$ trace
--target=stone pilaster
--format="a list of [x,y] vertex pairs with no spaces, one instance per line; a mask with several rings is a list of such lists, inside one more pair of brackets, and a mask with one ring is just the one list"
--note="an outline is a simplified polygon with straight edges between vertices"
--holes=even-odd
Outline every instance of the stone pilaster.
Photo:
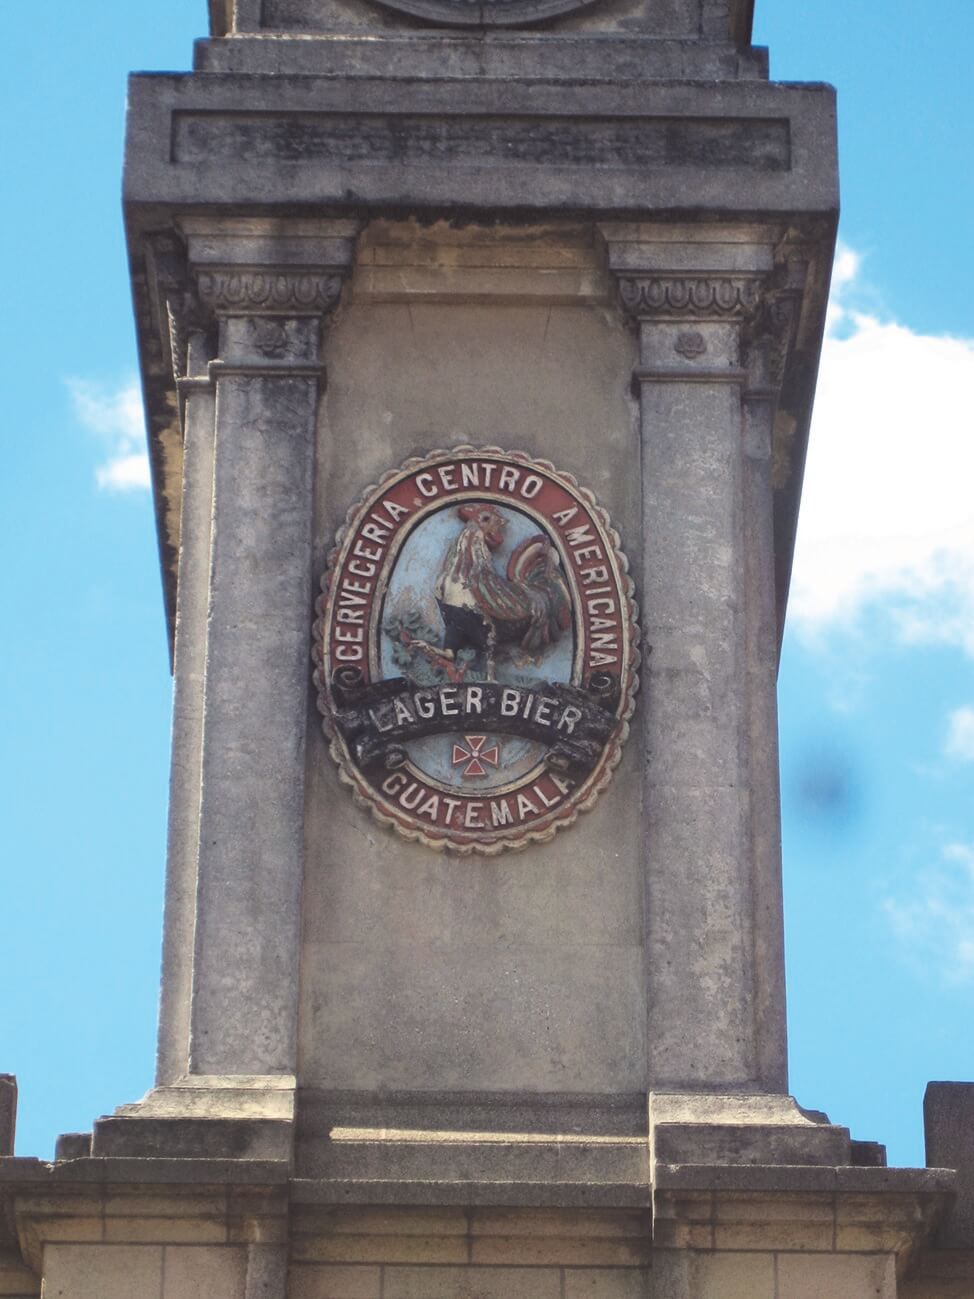
[[137,1105],[124,1106],[95,1125],[94,1154],[152,1155],[160,1144],[184,1158],[209,1153],[288,1160],[292,1141],[303,849],[305,738],[310,671],[307,623],[312,596],[313,466],[317,412],[324,376],[320,355],[324,323],[337,304],[353,259],[354,223],[191,218],[180,225],[187,249],[187,283],[165,297],[168,335],[181,417],[184,465],[175,662],[175,688],[168,869],[157,1089]]
[[[646,647],[644,722],[647,759],[645,792],[649,1090],[717,1089],[753,1092],[786,1090],[780,890],[774,877],[779,846],[776,776],[767,763],[776,750],[773,643],[768,644],[768,618],[774,615],[772,552],[765,506],[754,516],[759,496],[770,487],[766,471],[769,431],[767,404],[751,398],[744,328],[759,316],[774,269],[773,242],[752,230],[715,228],[702,236],[690,230],[629,225],[602,227],[622,306],[638,329],[639,359],[633,378],[640,402],[643,501],[643,613]],[[757,641],[763,653],[759,670],[749,667]],[[751,765],[760,754],[760,789]]]
[[193,960],[192,945],[185,938],[193,933],[196,900],[200,801],[199,758],[202,746],[208,588],[212,509],[215,394],[208,372],[213,349],[204,309],[195,294],[183,293],[167,301],[172,362],[181,412],[183,453],[181,531],[174,643],[174,680],[166,890],[157,1075],[158,1083],[172,1082],[187,1071]]
[[295,1071],[300,897],[303,865],[304,749],[309,682],[307,612],[312,585],[311,562],[314,442],[317,408],[323,375],[319,358],[323,321],[336,305],[351,262],[355,227],[349,223],[192,219],[182,225],[200,298],[218,320],[219,350],[208,371],[216,389],[205,655],[206,686],[201,738],[197,900],[188,1068],[189,1075],[293,1075]]

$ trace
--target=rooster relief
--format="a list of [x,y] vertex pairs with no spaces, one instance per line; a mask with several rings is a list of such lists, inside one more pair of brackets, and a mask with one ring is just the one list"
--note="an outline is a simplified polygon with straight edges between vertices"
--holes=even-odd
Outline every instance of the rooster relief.
[[506,657],[517,667],[536,665],[571,626],[573,607],[556,548],[542,532],[527,537],[512,550],[503,573],[496,566],[496,553],[503,548],[509,524],[501,509],[488,502],[468,502],[456,508],[455,515],[463,526],[444,554],[433,590],[443,629],[439,643],[434,642],[435,633],[414,614],[396,619],[387,629],[401,643],[408,661],[420,656],[433,670],[434,675],[458,683],[469,675],[494,682],[499,657]]

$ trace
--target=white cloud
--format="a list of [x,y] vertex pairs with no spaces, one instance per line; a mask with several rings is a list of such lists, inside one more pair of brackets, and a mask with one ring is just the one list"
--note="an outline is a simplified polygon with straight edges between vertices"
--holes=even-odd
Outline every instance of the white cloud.
[[948,720],[948,734],[945,748],[948,756],[964,761],[974,761],[974,707],[961,707],[950,714]]
[[72,379],[68,383],[75,412],[82,424],[99,438],[104,448],[104,460],[96,469],[96,479],[99,487],[111,491],[145,490],[150,484],[149,465],[145,447],[145,426],[141,394],[137,381],[133,378],[120,387],[112,388],[86,380]]
[[894,612],[896,630],[903,639],[955,643],[974,653],[974,340],[922,334],[847,306],[861,276],[861,257],[841,247],[837,256],[799,523],[790,613],[800,632],[851,621],[869,602],[881,601]]
[[954,843],[944,847],[941,863],[919,876],[913,896],[885,899],[884,909],[893,931],[909,956],[948,983],[957,984],[974,982],[974,845]]

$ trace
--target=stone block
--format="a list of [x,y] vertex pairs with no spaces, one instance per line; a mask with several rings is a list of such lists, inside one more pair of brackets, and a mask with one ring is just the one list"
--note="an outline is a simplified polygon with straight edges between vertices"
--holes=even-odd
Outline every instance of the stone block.
[[590,1211],[566,1209],[523,1209],[519,1210],[480,1208],[469,1212],[469,1232],[476,1237],[523,1235],[536,1239],[543,1237],[623,1240],[628,1239],[643,1240],[651,1235],[650,1214],[640,1211]]
[[897,1299],[895,1259],[885,1254],[842,1255],[819,1253],[783,1254],[778,1256],[778,1287],[775,1299],[840,1299]]
[[226,1213],[226,1194],[221,1191],[210,1194],[114,1194],[109,1192],[102,1203],[102,1211],[107,1218],[153,1217],[164,1218],[224,1218]]
[[[641,947],[607,945],[548,947],[524,942],[513,948],[503,943],[418,941],[427,924],[421,921],[410,942],[378,946],[360,943],[306,944],[308,1003],[303,1026],[314,1081],[335,1088],[369,1087],[421,1089],[435,1079],[440,1088],[499,1090],[637,1090],[645,1070],[642,1025],[637,1013],[643,996]],[[484,867],[473,862],[468,875],[480,874]]]
[[0,1299],[36,1299],[40,1292],[41,1280],[21,1261],[19,1250],[0,1248]]
[[596,1185],[619,1182],[648,1182],[648,1164],[645,1142],[635,1138],[590,1140],[565,1138],[552,1135],[547,1139],[478,1139],[477,1135],[429,1133],[429,1139],[421,1139],[422,1134],[412,1134],[406,1141],[376,1134],[375,1139],[343,1141],[335,1138],[305,1152],[302,1163],[317,1176],[336,1179],[459,1182],[582,1182]]
[[490,38],[440,32],[435,41],[419,39],[413,34],[386,32],[381,43],[363,35],[348,35],[340,44],[280,36],[272,40],[199,41],[195,48],[195,70],[210,73],[325,75],[354,71],[357,75],[453,78],[527,76],[569,80],[590,75],[602,78],[639,76],[648,79],[689,77],[702,80],[726,80],[741,75],[754,80],[767,76],[766,50],[756,48],[740,50],[703,42],[617,34],[611,43],[576,33],[564,34],[548,31],[541,36],[531,33],[492,33]]
[[974,1083],[946,1082],[931,1082],[926,1089],[924,1107],[926,1161],[929,1168],[948,1168],[958,1170],[957,1199],[941,1233],[941,1243],[952,1248],[974,1248]]
[[299,1265],[291,1268],[289,1275],[288,1299],[379,1299],[381,1291],[381,1267],[369,1265],[336,1266]]
[[692,1291],[693,1299],[776,1299],[775,1284],[774,1255],[770,1253],[738,1254],[730,1253],[696,1255],[691,1263]]
[[755,1223],[795,1222],[826,1224],[831,1230],[836,1214],[831,1195],[815,1199],[808,1196],[789,1196],[785,1191],[777,1195],[739,1195],[728,1201],[716,1196],[715,1215],[717,1225]]
[[564,1272],[564,1299],[647,1299],[651,1294],[651,1272],[647,1269],[607,1268],[589,1268],[577,1269],[568,1267]]
[[296,1262],[372,1263],[415,1263],[445,1265],[466,1263],[469,1256],[467,1240],[461,1237],[369,1235],[340,1234],[299,1237],[292,1242],[292,1260]]
[[794,1221],[753,1222],[718,1225],[714,1227],[714,1245],[717,1250],[762,1250],[827,1251],[833,1247],[834,1231],[832,1222],[806,1222]]
[[505,1265],[544,1266],[639,1267],[649,1263],[650,1240],[611,1240],[581,1237],[550,1238],[522,1235],[518,1236],[473,1238],[470,1247],[470,1256],[473,1263],[494,1266]]
[[830,1124],[823,1115],[802,1110],[791,1097],[767,1095],[709,1095],[651,1092],[649,1103],[651,1153],[655,1165],[700,1165],[817,1166],[832,1167],[849,1163],[849,1130]]
[[969,1299],[974,1292],[974,1251],[949,1249],[932,1251],[927,1253],[907,1278],[901,1280],[898,1299]]
[[221,1299],[243,1299],[246,1280],[246,1251],[239,1247],[177,1246],[166,1246],[164,1254],[164,1282],[162,1299]]
[[196,1245],[225,1244],[227,1240],[227,1226],[225,1218],[208,1219],[177,1217],[114,1216],[104,1219],[104,1237],[106,1241],[128,1243],[157,1242],[161,1244]]
[[47,1299],[131,1299],[137,1295],[141,1299],[163,1299],[163,1247],[159,1245],[51,1244],[44,1251],[44,1293]]
[[288,1122],[263,1119],[171,1118],[112,1116],[99,1119],[94,1126],[92,1152],[96,1157],[187,1158],[279,1159],[286,1161],[290,1157],[292,1127]]
[[391,1237],[415,1236],[424,1237],[466,1237],[470,1229],[467,1212],[461,1209],[435,1207],[427,1208],[338,1205],[292,1210],[293,1232],[298,1236],[345,1235]]
[[479,1299],[561,1299],[561,1271],[556,1267],[481,1267],[453,1268],[387,1267],[384,1271],[383,1299],[458,1299],[462,1296]]
[[90,1157],[92,1144],[92,1133],[67,1133],[58,1135],[55,1146],[55,1160],[59,1162],[67,1160]]
[[[715,207],[742,213],[808,210],[832,216],[836,205],[834,93],[826,86],[768,85],[756,81],[674,85],[638,81],[611,83],[471,79],[455,87],[430,85],[422,77],[364,79],[354,110],[343,79],[280,76],[268,79],[226,74],[209,77],[137,76],[130,83],[129,164],[126,168],[126,196],[130,212],[134,205],[167,200],[179,206],[204,202],[335,205],[346,200],[342,185],[353,174],[359,203],[427,209],[458,203],[457,169],[464,168],[464,206],[482,210],[619,212],[644,218],[654,211]],[[429,117],[437,120],[437,134],[430,134]],[[392,153],[397,130],[401,156]]]
[[86,1216],[82,1213],[70,1214],[58,1217],[46,1217],[43,1222],[43,1236],[45,1244],[58,1242],[71,1243],[100,1242],[106,1239],[104,1219],[100,1216]]

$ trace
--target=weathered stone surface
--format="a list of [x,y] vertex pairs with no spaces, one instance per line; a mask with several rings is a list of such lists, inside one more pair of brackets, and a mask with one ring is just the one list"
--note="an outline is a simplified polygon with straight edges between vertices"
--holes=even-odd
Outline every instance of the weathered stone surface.
[[766,79],[767,59],[765,50],[691,40],[650,38],[627,33],[591,37],[584,34],[494,32],[473,34],[439,32],[434,40],[422,32],[384,32],[381,42],[363,33],[298,39],[237,36],[233,40],[197,42],[194,65],[199,72],[277,75],[410,76],[424,79],[498,77],[609,81]]
[[945,1249],[928,1252],[901,1282],[898,1293],[898,1299],[967,1299],[974,1290],[974,1251],[955,1249]]
[[247,1274],[246,1250],[236,1247],[217,1247],[167,1246],[164,1259],[164,1281],[162,1299],[196,1299],[203,1294],[208,1299],[250,1299],[245,1293]]
[[[52,1244],[47,1247],[44,1263],[45,1290],[68,1299],[131,1299],[132,1294],[163,1297],[163,1245],[100,1246],[71,1244]],[[171,1299],[185,1299],[182,1295],[173,1295]]]
[[[581,817],[564,849],[550,844],[457,871],[455,862],[414,845],[392,844],[345,795],[323,744],[314,737],[308,789],[308,869],[304,895],[306,974],[302,987],[302,1082],[309,1087],[359,1089],[369,1086],[432,1092],[576,1092],[632,1093],[644,1085],[644,1055],[638,753],[629,751],[598,806]],[[445,224],[377,223],[363,237],[348,296],[325,344],[330,384],[323,404],[318,456],[316,548],[321,569],[345,511],[364,486],[411,453],[464,440],[480,446],[501,440],[582,473],[628,542],[641,527],[636,486],[628,469],[633,451],[633,408],[628,389],[633,344],[622,322],[606,312],[609,291],[591,230],[450,230]],[[465,376],[461,384],[429,382],[432,371]]]
[[55,1147],[55,1158],[56,1162],[80,1158],[91,1157],[92,1133],[66,1133],[58,1136]]
[[834,1167],[849,1163],[850,1149],[848,1129],[830,1125],[823,1115],[807,1115],[788,1097],[761,1095],[731,1095],[649,1093],[650,1147],[654,1168],[659,1165],[814,1165]]
[[957,1170],[957,1200],[943,1229],[940,1243],[949,1248],[974,1249],[974,1083],[930,1082],[927,1087],[924,1099],[924,1118],[927,1165],[932,1168],[951,1168]]
[[17,1084],[14,1075],[4,1074],[0,1076],[0,1157],[13,1155],[15,1144],[17,1104]]
[[783,1299],[833,1299],[840,1294],[845,1299],[896,1299],[897,1293],[895,1259],[881,1255],[853,1255],[831,1256],[824,1254],[784,1254],[778,1259],[778,1295]]
[[18,1249],[0,1246],[0,1296],[4,1299],[39,1299],[41,1279],[23,1263]]
[[787,120],[645,118],[631,122],[593,118],[575,123],[557,122],[540,127],[535,119],[493,115],[487,121],[446,120],[432,123],[425,117],[293,113],[288,117],[241,113],[221,119],[183,112],[176,118],[173,152],[176,163],[253,163],[261,161],[306,164],[421,165],[436,159],[453,160],[459,165],[551,166],[660,167],[707,166],[761,172],[788,170],[790,163],[790,135]]
[[[343,84],[327,78],[221,76],[136,78],[131,83],[130,140],[124,192],[131,214],[140,203],[194,204],[202,200],[242,204],[348,203],[349,166],[355,166],[355,204],[427,210],[458,203],[457,176],[463,177],[461,204],[466,210],[619,213],[648,217],[655,212],[716,207],[726,213],[835,213],[834,97],[826,87],[771,87],[756,81],[702,85],[566,83],[562,86],[479,79],[469,85],[368,77]],[[498,114],[525,137],[512,159],[481,152]],[[410,156],[389,156],[389,124],[422,117],[424,124]],[[707,149],[708,133],[730,130],[745,166],[722,166],[721,150]],[[618,122],[617,143],[602,139],[607,155],[592,167],[598,121]],[[330,115],[317,122],[306,115],[313,84],[315,113]],[[329,133],[334,114],[340,115],[341,138]],[[531,185],[525,186],[525,161],[531,160]]]
[[728,1253],[730,1254],[698,1255],[692,1261],[692,1294],[695,1299],[778,1299],[775,1278],[775,1259],[772,1253]]
[[364,4],[340,0],[238,0],[231,6],[224,0],[210,0],[211,30],[214,36],[262,32],[275,35],[287,32],[307,33],[360,27],[385,32],[391,27],[410,24],[397,10],[449,24],[478,27],[483,30],[557,15],[555,30],[588,29],[596,30],[643,29],[655,37],[683,37],[689,40],[722,40],[744,46],[750,41],[752,4],[747,0],[653,0],[616,0],[610,4],[591,5],[535,6],[486,0],[434,5]]
[[257,1160],[280,1159],[286,1162],[289,1156],[292,1137],[291,1125],[287,1122],[188,1117],[163,1119],[139,1116],[128,1118],[106,1118],[96,1121],[91,1152],[95,1158],[124,1157],[146,1159],[158,1157],[182,1159],[197,1158],[205,1159],[226,1158]]

